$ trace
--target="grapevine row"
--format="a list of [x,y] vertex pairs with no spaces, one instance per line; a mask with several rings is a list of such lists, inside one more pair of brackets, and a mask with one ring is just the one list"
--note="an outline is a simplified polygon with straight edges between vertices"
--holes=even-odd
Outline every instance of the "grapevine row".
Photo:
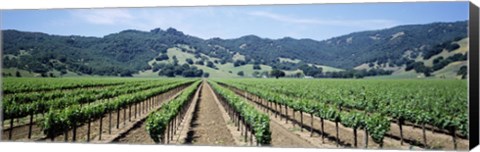
[[[375,81],[364,83],[364,82],[348,80],[343,83],[339,80],[335,80],[333,84],[329,81],[310,81],[294,80],[270,82],[256,80],[240,81],[229,80],[224,82],[235,86],[248,92],[253,92],[268,99],[282,103],[290,103],[296,100],[310,100],[314,103],[322,103],[334,106],[338,109],[342,110],[354,111],[384,115],[398,122],[400,129],[403,124],[408,121],[416,124],[420,124],[424,130],[427,123],[438,128],[444,128],[449,130],[454,141],[454,145],[456,148],[455,138],[457,129],[460,130],[460,134],[466,136],[468,133],[467,123],[468,117],[465,111],[466,101],[466,91],[458,81],[453,82],[447,81],[418,82],[386,81]],[[444,87],[452,87],[456,88],[445,91]],[[426,146],[425,130],[424,133],[424,142]],[[285,97],[292,97],[291,101]],[[397,88],[392,89],[392,86],[397,86]],[[404,137],[400,137],[402,142]]]
[[[370,114],[362,112],[358,112],[342,111],[338,107],[331,105],[313,101],[313,100],[294,98],[280,94],[264,90],[265,89],[259,89],[248,87],[248,90],[238,84],[228,84],[230,86],[234,87],[238,89],[246,91],[264,100],[265,98],[266,104],[274,104],[268,107],[275,107],[275,111],[280,110],[281,112],[281,108],[277,110],[277,106],[284,106],[287,112],[290,107],[294,112],[296,111],[300,112],[301,120],[300,124],[303,124],[303,113],[310,114],[311,117],[315,116],[320,118],[321,126],[324,124],[324,120],[328,120],[336,123],[337,147],[339,142],[338,131],[338,125],[339,123],[354,130],[354,136],[356,141],[357,137],[357,129],[362,129],[367,132],[365,133],[370,135],[374,142],[378,143],[382,147],[385,134],[389,131],[389,122],[387,118],[379,114]],[[322,126],[322,142],[324,142],[325,134]],[[354,146],[356,147],[358,145],[355,141]],[[220,83],[225,85],[227,84]]]
[[[376,84],[371,84],[361,83],[363,85],[347,85],[338,81],[333,84],[328,84],[329,81],[317,84],[314,82],[300,82],[279,84],[264,84],[256,86],[263,89],[267,89],[275,92],[299,98],[304,98],[337,105],[341,108],[354,109],[374,113],[378,112],[391,117],[402,124],[406,121],[422,125],[422,127],[427,124],[439,128],[451,130],[459,129],[462,136],[468,136],[468,131],[467,124],[468,120],[467,109],[466,87],[463,83],[458,84],[457,81],[449,82],[428,81],[426,82],[392,82]],[[305,87],[301,90],[295,89],[289,89],[285,86],[296,88]],[[245,84],[250,87],[258,82]],[[397,85],[394,90],[390,87]],[[359,83],[354,81],[348,83]],[[446,89],[449,87],[454,89]],[[393,83],[394,85],[388,84]]]
[[269,117],[265,114],[256,110],[253,106],[242,100],[240,97],[230,90],[220,86],[217,82],[209,81],[215,93],[217,93],[224,100],[221,100],[222,103],[226,108],[232,119],[236,119],[237,121],[241,121],[246,125],[246,129],[250,130],[255,136],[257,144],[265,145],[269,145],[271,141],[270,121]]
[[93,102],[102,99],[110,98],[125,94],[133,93],[139,91],[169,84],[173,82],[158,82],[145,85],[140,85],[136,87],[129,87],[121,86],[108,89],[92,91],[87,91],[82,94],[71,95],[63,98],[55,98],[52,100],[38,100],[32,101],[25,103],[23,101],[11,100],[7,100],[3,103],[4,111],[4,120],[9,119],[25,117],[25,116],[38,114],[40,113],[44,113],[52,109],[62,109],[66,107],[79,104],[83,104]]
[[[43,131],[45,135],[53,140],[53,138],[61,133],[65,133],[72,128],[74,131],[74,136],[77,125],[88,123],[89,127],[92,121],[99,118],[102,119],[105,114],[117,111],[118,116],[120,109],[130,107],[146,100],[152,97],[170,90],[177,88],[182,85],[186,85],[192,83],[192,81],[183,81],[185,82],[162,86],[156,88],[131,94],[121,95],[114,99],[110,101],[106,102],[99,102],[87,105],[80,107],[80,105],[74,105],[61,110],[51,110],[45,115],[43,123]],[[118,120],[117,122],[117,129],[118,127]],[[87,142],[89,139],[87,137]],[[117,115],[117,119],[119,118]]]
[[165,104],[157,111],[149,115],[146,121],[146,129],[150,136],[154,142],[159,143],[166,143],[173,138],[173,132],[177,127],[179,123],[184,119],[184,116],[188,108],[192,102],[193,95],[194,95],[201,81],[197,81],[192,85],[185,89],[181,94],[171,101]]
[[42,100],[42,101],[51,100],[58,98],[62,98],[80,95],[87,94],[96,94],[104,92],[107,90],[113,91],[116,90],[129,87],[136,87],[141,85],[143,84],[138,82],[135,82],[131,83],[126,83],[119,85],[110,86],[103,88],[87,89],[81,88],[66,92],[61,90],[56,90],[49,92],[38,92],[18,93],[5,95],[2,99],[4,103],[27,104],[28,103],[37,101]]
[[75,79],[42,79],[42,81],[38,81],[38,79],[32,78],[6,78],[3,82],[3,93],[6,94],[19,93],[26,92],[47,91],[58,90],[71,89],[89,87],[99,87],[104,86],[119,85],[125,83],[124,80],[118,79],[120,80],[108,80],[108,81],[96,79],[79,79],[81,80]]

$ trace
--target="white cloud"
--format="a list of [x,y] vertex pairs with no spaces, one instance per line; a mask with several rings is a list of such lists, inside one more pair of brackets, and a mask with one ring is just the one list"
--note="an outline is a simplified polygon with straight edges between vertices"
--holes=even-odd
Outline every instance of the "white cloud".
[[72,11],[72,15],[75,17],[92,24],[107,25],[125,24],[126,23],[128,24],[133,22],[131,21],[135,20],[135,18],[128,10],[124,9],[89,9],[85,10],[78,10]]
[[154,28],[160,27],[163,29],[170,27],[178,28],[179,29],[186,28],[190,28],[189,19],[201,13],[192,8],[185,10],[179,11],[179,9],[163,8],[159,9],[147,8],[135,8],[131,9],[121,8],[116,9],[89,9],[75,10],[70,13],[72,19],[95,25],[104,25],[109,26],[129,28],[141,30],[150,30]]
[[[174,8],[170,7],[163,8],[134,8],[128,9],[124,8],[110,9],[83,9],[70,11],[70,19],[67,23],[72,22],[80,25],[86,23],[94,26],[100,26],[103,28],[113,27],[111,30],[105,30],[109,32],[127,29],[134,29],[147,31],[158,27],[164,29],[172,27],[184,32],[186,34],[203,38],[219,37],[226,38],[233,38],[249,34],[265,35],[267,37],[281,37],[285,36],[302,37],[315,35],[311,31],[318,31],[318,26],[349,27],[356,30],[367,30],[391,27],[399,24],[395,21],[378,19],[355,20],[341,19],[322,19],[314,17],[309,18],[300,16],[288,15],[273,13],[267,10],[261,10],[249,12],[244,12],[235,8],[189,7]],[[258,21],[274,21],[286,24],[271,24],[274,25],[280,25],[275,27],[265,26],[269,24],[253,24]],[[323,32],[324,37],[327,33]],[[284,31],[280,33],[276,31]]]
[[284,15],[272,13],[271,12],[259,11],[256,11],[252,12],[246,13],[251,16],[267,18],[278,21],[287,23],[298,24],[307,25],[305,24],[316,25],[321,25],[338,26],[355,27],[368,28],[391,27],[397,25],[398,25],[398,23],[392,20],[375,19],[357,20],[331,20],[306,18],[302,18],[298,17]]

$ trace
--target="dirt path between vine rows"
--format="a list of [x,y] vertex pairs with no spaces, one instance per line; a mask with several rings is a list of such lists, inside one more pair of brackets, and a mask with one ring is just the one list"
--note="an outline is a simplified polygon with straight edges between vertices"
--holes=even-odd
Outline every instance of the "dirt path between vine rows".
[[234,137],[231,132],[227,126],[227,122],[222,116],[226,114],[221,110],[218,104],[215,100],[215,97],[209,85],[204,81],[202,84],[203,86],[201,91],[200,98],[194,109],[193,116],[191,120],[190,127],[185,140],[185,144],[200,145],[205,145],[228,146],[237,146]]
[[137,144],[155,144],[155,143],[150,137],[148,133],[145,128],[146,128],[146,124],[145,121],[147,119],[145,119],[143,120],[142,120],[137,124],[130,130],[124,135],[118,139],[113,141],[113,143],[118,143]]
[[[298,136],[294,134],[289,130],[281,125],[281,123],[276,119],[270,119],[270,129],[272,133],[272,138],[271,145],[274,147],[278,147],[299,148],[310,148],[319,147],[317,146],[312,144]],[[322,146],[325,147],[332,148],[332,146]]]

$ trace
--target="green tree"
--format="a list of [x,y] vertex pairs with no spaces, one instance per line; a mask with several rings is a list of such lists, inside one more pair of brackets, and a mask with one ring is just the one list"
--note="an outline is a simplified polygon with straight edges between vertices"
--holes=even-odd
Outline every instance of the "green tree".
[[173,63],[175,66],[178,65],[178,60],[176,56],[175,55],[171,58],[173,59]]
[[260,65],[256,64],[253,66],[254,71],[255,70],[261,70],[261,69]]
[[465,65],[461,67],[460,66],[459,72],[458,70],[457,75],[461,75],[463,80],[464,79],[465,79],[468,73],[468,69],[466,65]]
[[303,76],[304,75],[300,72],[297,72],[295,75],[295,77],[299,78]]
[[252,76],[257,78],[261,77],[260,72],[256,71],[255,70],[252,74]]
[[207,67],[214,68],[215,68],[215,66],[213,62],[209,61],[207,63]]
[[244,72],[243,71],[239,71],[237,74],[238,76],[242,76],[243,77],[244,76]]
[[270,73],[271,76],[276,78],[277,79],[280,77],[284,77],[285,76],[285,72],[282,71],[277,69],[273,69]]
[[432,68],[428,67],[425,67],[423,71],[423,75],[424,73],[425,77],[429,77],[433,75],[431,73],[433,72]]
[[200,61],[196,61],[195,64],[202,65],[204,65],[204,61],[202,60],[198,60]]
[[194,63],[192,59],[188,58],[187,57],[186,62],[191,65]]
[[168,55],[164,54],[161,55],[155,58],[156,61],[168,60],[169,59]]
[[203,77],[208,78],[209,77],[209,73],[208,72],[204,72],[203,75]]
[[246,64],[246,62],[242,60],[236,60],[234,63],[234,67],[236,67],[241,66]]

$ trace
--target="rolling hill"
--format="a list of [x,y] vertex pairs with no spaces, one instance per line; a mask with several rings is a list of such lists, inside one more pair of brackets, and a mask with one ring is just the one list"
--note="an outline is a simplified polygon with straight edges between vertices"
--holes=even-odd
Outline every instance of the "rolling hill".
[[[150,31],[126,30],[101,37],[67,36],[53,35],[37,32],[28,32],[13,30],[2,30],[3,42],[3,76],[15,76],[16,72],[23,76],[77,76],[81,75],[114,76],[130,76],[155,77],[169,68],[174,76],[198,76],[206,73],[213,77],[239,77],[240,71],[245,76],[260,76],[273,69],[279,69],[285,71],[287,75],[300,73],[305,74],[304,70],[305,66],[320,68],[323,73],[348,72],[354,70],[370,69],[392,70],[393,75],[407,72],[413,73],[405,69],[412,63],[421,62],[426,67],[433,67],[433,60],[441,56],[445,59],[459,53],[464,55],[468,52],[467,21],[444,23],[435,23],[420,25],[406,25],[380,30],[357,32],[321,41],[309,39],[295,39],[287,37],[279,39],[270,39],[249,35],[234,39],[223,39],[219,38],[203,39],[185,34],[173,28],[164,30],[157,28]],[[466,60],[443,62],[442,68],[429,72],[435,76],[446,75],[450,78],[456,74]],[[453,50],[444,50],[455,42],[460,47]],[[418,70],[411,75],[425,72]],[[182,74],[184,70],[194,74]],[[187,59],[192,60],[192,64],[187,63]],[[443,49],[439,53],[438,48]]]

